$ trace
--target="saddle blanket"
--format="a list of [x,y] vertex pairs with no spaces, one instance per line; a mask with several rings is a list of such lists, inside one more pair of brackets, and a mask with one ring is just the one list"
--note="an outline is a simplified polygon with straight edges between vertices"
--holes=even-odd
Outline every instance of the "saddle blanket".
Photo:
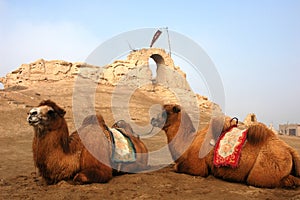
[[229,166],[233,168],[237,168],[240,156],[240,155],[242,148],[247,136],[247,129],[241,130],[235,127],[234,127],[229,130],[229,131],[222,133],[217,142],[214,151],[214,165],[218,167],[223,166]]
[[122,132],[116,129],[112,128],[110,131],[112,135],[112,143],[113,147],[112,156],[112,161],[117,162],[135,162],[136,160],[136,154],[134,146],[132,142],[129,137],[124,136]]

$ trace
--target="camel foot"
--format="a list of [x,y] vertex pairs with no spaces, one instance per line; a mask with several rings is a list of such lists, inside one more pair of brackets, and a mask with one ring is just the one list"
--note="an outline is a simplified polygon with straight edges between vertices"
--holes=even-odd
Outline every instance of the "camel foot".
[[105,183],[109,181],[112,177],[112,170],[106,171],[93,168],[91,169],[86,169],[78,173],[73,179],[74,183],[77,184],[81,184],[98,183]]
[[293,175],[288,175],[287,177],[283,178],[280,182],[280,183],[282,187],[291,188],[295,188],[299,186],[300,186],[300,178],[292,176]]
[[84,175],[86,174],[80,173],[76,174],[76,175],[73,179],[74,183],[77,184],[81,184],[88,183],[88,178]]

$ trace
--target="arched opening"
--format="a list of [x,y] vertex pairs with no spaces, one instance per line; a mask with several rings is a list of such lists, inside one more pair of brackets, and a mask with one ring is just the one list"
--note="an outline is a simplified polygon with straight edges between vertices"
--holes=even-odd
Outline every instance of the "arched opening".
[[152,83],[155,83],[156,82],[157,74],[157,69],[158,67],[156,62],[150,57],[148,61],[148,65],[150,70],[151,70],[151,79]]
[[165,62],[162,56],[158,54],[154,54],[149,57],[151,58],[155,61],[157,65],[165,65]]
[[151,80],[153,84],[156,84],[157,82],[158,70],[160,65],[165,65],[165,62],[162,56],[158,54],[155,54],[151,55],[148,61],[148,64],[152,74],[152,78]]
[[0,82],[0,90],[3,90],[4,89],[4,85]]

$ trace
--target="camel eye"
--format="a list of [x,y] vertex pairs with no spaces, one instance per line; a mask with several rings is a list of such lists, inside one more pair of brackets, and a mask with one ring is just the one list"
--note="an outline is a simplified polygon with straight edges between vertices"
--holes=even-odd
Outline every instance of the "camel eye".
[[173,109],[174,114],[175,113],[179,113],[181,110],[179,106],[174,106]]
[[55,115],[55,112],[53,110],[49,110],[47,113],[48,115],[53,116]]

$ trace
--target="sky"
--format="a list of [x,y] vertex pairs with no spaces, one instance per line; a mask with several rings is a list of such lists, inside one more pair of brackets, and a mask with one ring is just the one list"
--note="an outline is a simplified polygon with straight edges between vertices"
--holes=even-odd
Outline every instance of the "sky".
[[[258,120],[268,125],[272,124],[278,129],[278,124],[289,123],[300,123],[300,88],[299,84],[300,70],[300,0],[270,0],[220,1],[214,0],[208,1],[180,0],[164,1],[154,0],[150,1],[126,0],[95,1],[91,0],[84,1],[70,0],[53,1],[13,0],[0,0],[0,77],[4,76],[24,63],[29,63],[42,58],[47,60],[58,59],[75,62],[84,61],[95,48],[105,41],[121,33],[137,29],[167,27],[171,30],[187,36],[201,46],[213,62],[222,80],[225,96],[225,105],[223,109],[226,114],[243,120],[248,113],[255,113]],[[197,88],[197,84],[193,81],[192,86],[198,94],[205,93],[205,89]],[[188,77],[193,77],[192,72],[186,71]]]

